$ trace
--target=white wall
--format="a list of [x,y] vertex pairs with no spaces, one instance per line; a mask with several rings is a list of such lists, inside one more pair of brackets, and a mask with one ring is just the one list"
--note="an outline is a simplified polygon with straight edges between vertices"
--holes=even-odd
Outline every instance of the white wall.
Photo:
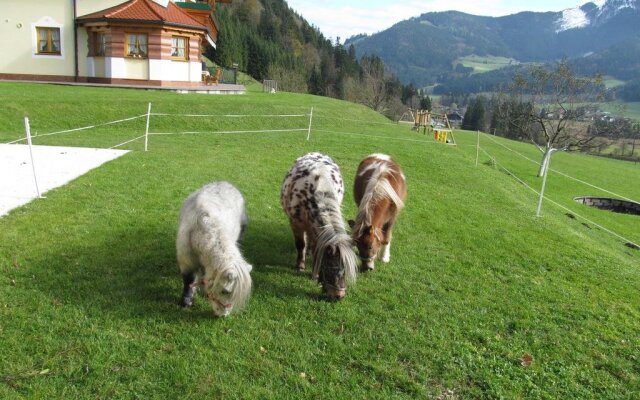
[[[71,0],[55,0],[44,1],[26,0],[2,0],[0,19],[0,73],[9,74],[26,74],[59,75],[73,76],[75,74],[73,26],[73,13]],[[36,55],[37,37],[36,26],[45,27],[61,27],[61,55]]]
[[154,80],[185,81],[183,82],[197,82],[201,81],[201,71],[202,67],[200,62],[192,62],[168,60],[149,60],[149,79]]

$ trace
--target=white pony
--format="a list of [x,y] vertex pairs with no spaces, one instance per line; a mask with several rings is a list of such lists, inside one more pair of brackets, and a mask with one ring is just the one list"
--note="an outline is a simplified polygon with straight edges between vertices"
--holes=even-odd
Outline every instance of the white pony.
[[239,190],[227,182],[213,182],[191,194],[185,201],[181,210],[176,243],[177,259],[183,278],[184,286],[180,305],[190,307],[198,287],[202,288],[216,316],[227,316],[232,310],[242,308],[246,303],[251,292],[252,282],[250,275],[252,266],[245,261],[238,247],[247,224],[247,219],[243,197]]

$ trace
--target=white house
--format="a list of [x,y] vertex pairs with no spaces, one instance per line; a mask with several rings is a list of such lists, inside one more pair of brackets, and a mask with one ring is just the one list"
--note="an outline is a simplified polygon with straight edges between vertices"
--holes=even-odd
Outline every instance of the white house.
[[[3,13],[0,17],[0,50],[4,56],[0,58],[0,79],[67,81],[190,87],[200,85],[202,68],[201,55],[207,46],[214,46],[217,39],[218,27],[213,16],[216,0],[201,1],[137,0],[16,0],[3,0]],[[217,0],[228,3],[232,0]]]

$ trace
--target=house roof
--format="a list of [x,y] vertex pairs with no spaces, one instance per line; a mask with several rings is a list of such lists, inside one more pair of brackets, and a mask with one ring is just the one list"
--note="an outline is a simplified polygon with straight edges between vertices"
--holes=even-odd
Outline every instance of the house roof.
[[76,18],[80,22],[95,22],[100,21],[123,22],[135,22],[141,24],[157,24],[170,25],[193,28],[200,30],[207,30],[207,27],[203,25],[173,3],[170,0],[166,8],[150,0],[130,0],[118,5],[107,9],[82,16]]

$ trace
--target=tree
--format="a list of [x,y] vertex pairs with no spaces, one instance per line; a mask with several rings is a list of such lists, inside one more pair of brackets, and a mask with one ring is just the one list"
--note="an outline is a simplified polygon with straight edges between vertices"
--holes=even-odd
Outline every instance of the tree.
[[289,68],[274,64],[271,64],[268,69],[268,78],[278,81],[278,90],[283,91],[291,92],[306,93],[308,89],[307,81],[304,72],[295,69]]
[[249,37],[246,44],[248,56],[247,65],[247,72],[255,78],[261,80],[266,77],[268,68],[270,63],[270,55],[266,44],[255,37]]
[[420,109],[430,111],[432,110],[432,102],[431,98],[427,95],[427,96],[421,98],[420,101]]
[[239,19],[244,23],[254,26],[258,25],[261,16],[260,3],[258,0],[244,0],[239,6],[236,13]]
[[362,68],[362,81],[361,102],[376,111],[381,111],[383,110],[386,97],[385,70],[383,61],[377,56],[363,56],[360,63]]
[[[600,76],[580,77],[573,72],[567,60],[561,60],[553,69],[548,69],[544,66],[535,66],[530,68],[528,74],[520,74],[516,75],[510,88],[511,101],[521,105],[509,108],[509,125],[520,132],[536,145],[543,155],[538,173],[538,177],[544,175],[552,153],[556,151],[585,150],[593,146],[598,135],[597,130],[589,130],[588,127],[591,123],[587,110],[597,109],[597,103],[603,99],[606,91]],[[545,113],[541,112],[544,107]]]
[[314,68],[311,72],[308,82],[308,89],[309,93],[322,96],[324,95],[324,91],[325,83],[323,77],[317,68]]
[[523,103],[519,101],[514,97],[508,97],[503,93],[499,93],[491,99],[491,110],[490,131],[497,135],[511,139],[524,140],[528,137],[528,126],[520,120],[524,116],[529,115],[532,111],[532,103],[529,102]]
[[462,129],[471,130],[484,130],[485,126],[485,98],[481,96],[474,99],[470,102],[468,107],[463,118]]

